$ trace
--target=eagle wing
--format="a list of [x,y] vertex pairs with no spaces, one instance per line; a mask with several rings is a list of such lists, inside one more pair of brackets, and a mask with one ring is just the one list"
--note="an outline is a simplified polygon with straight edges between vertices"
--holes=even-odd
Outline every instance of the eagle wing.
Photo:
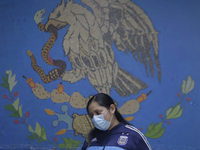
[[82,0],[82,2],[88,6],[88,9],[79,4],[69,1],[66,8],[65,8],[68,19],[65,19],[69,22],[70,26],[67,33],[64,38],[63,45],[66,56],[67,54],[72,65],[73,70],[65,72],[62,79],[69,82],[74,83],[83,78],[87,77],[93,87],[99,92],[110,94],[111,86],[118,92],[120,96],[127,96],[131,94],[137,94],[142,89],[146,88],[148,85],[143,82],[121,68],[120,68],[115,60],[115,56],[112,47],[113,41],[119,51],[123,51],[127,50],[131,52],[136,60],[138,60],[144,64],[148,74],[147,66],[149,63],[151,75],[153,76],[154,68],[153,62],[151,58],[151,45],[153,48],[154,60],[159,72],[159,80],[161,74],[158,59],[158,41],[157,36],[158,32],[155,31],[149,18],[140,8],[130,1],[126,0],[117,1],[111,0]]
[[70,81],[72,84],[83,78],[85,79],[85,76],[87,76],[92,86],[99,92],[103,92],[109,94],[111,89],[113,78],[113,74],[114,74],[113,70],[114,64],[114,54],[112,50],[111,45],[107,45],[107,49],[104,48],[104,42],[101,30],[99,25],[94,15],[88,10],[84,7],[74,2],[71,9],[72,14],[74,14],[74,23],[69,26],[67,33],[64,38],[63,44],[65,53],[66,56],[67,54],[72,65],[73,70],[69,71],[66,71],[62,79],[65,81]]
[[153,53],[153,59],[158,71],[158,79],[161,80],[161,70],[159,62],[158,41],[158,32],[155,30],[151,21],[145,12],[138,6],[129,0],[80,0],[91,8],[103,34],[103,37],[106,37],[108,45],[114,43],[117,49],[121,51],[126,51],[127,50],[132,53],[135,59],[136,60],[144,64],[148,76],[148,67],[149,65],[151,75],[153,78],[154,70],[154,66],[152,58]]

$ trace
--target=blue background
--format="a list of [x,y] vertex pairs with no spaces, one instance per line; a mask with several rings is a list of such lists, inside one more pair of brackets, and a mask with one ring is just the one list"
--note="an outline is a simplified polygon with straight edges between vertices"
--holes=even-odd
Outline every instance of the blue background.
[[[200,131],[199,127],[200,123],[200,94],[199,90],[200,76],[200,41],[200,0],[133,0],[133,2],[143,9],[151,20],[156,31],[159,31],[158,37],[159,43],[159,58],[162,72],[161,81],[160,83],[157,77],[157,71],[155,68],[154,77],[147,77],[144,65],[134,60],[133,56],[129,53],[127,54],[119,51],[113,46],[115,57],[120,67],[137,77],[149,85],[149,87],[141,91],[136,95],[131,95],[127,97],[120,97],[114,89],[112,89],[110,95],[117,101],[120,106],[130,99],[135,99],[143,93],[152,92],[145,101],[140,104],[140,110],[134,114],[134,119],[130,122],[138,128],[142,127],[142,132],[146,133],[148,126],[152,123],[158,123],[162,121],[158,114],[164,115],[168,107],[175,106],[180,100],[176,93],[181,93],[181,83],[186,79],[189,74],[196,84],[193,90],[184,97],[186,98],[190,97],[191,101],[182,100],[181,105],[184,109],[181,117],[172,120],[170,125],[164,123],[165,131],[162,137],[155,139],[147,138],[154,149],[200,149]],[[25,79],[21,77],[24,75],[28,78],[33,77],[33,80],[42,84],[46,90],[50,92],[55,89],[61,80],[57,80],[47,84],[42,83],[40,78],[31,66],[31,59],[26,55],[27,50],[33,51],[36,57],[38,65],[43,67],[46,74],[55,67],[46,64],[42,58],[41,53],[42,48],[50,36],[50,33],[41,32],[38,28],[33,18],[36,11],[46,8],[46,18],[41,22],[46,23],[48,16],[61,1],[59,0],[25,0],[0,0],[0,75],[5,77],[5,71],[10,70],[16,75],[17,84],[13,89],[12,94],[17,90],[20,103],[24,112],[30,111],[30,116],[26,121],[34,128],[36,122],[45,127],[48,140],[52,142],[55,136],[58,143],[63,143],[63,137],[70,138],[83,142],[84,138],[80,135],[74,137],[74,131],[67,131],[64,135],[60,136],[54,135],[59,129],[66,128],[66,124],[61,122],[57,128],[53,127],[51,123],[56,117],[47,115],[43,109],[50,109],[62,114],[61,107],[64,104],[56,104],[52,102],[50,98],[45,100],[36,99]],[[37,143],[37,140],[31,140],[27,137],[31,134],[26,126],[22,124],[14,124],[15,118],[9,117],[10,113],[3,106],[10,104],[10,101],[3,99],[3,95],[10,95],[5,88],[0,87],[0,95],[2,95],[0,99],[0,149],[6,149],[7,147],[26,148],[30,146],[44,148],[52,148],[52,145],[46,142]],[[82,80],[74,84],[63,82],[65,92],[71,96],[76,90],[85,97],[98,92],[90,85],[89,80]],[[68,26],[58,31],[58,38],[50,52],[50,56],[54,59],[60,59],[65,61],[67,65],[67,70],[71,70],[71,64],[66,56],[65,58],[62,46],[63,37],[67,32]],[[73,113],[84,114],[86,113],[85,109],[76,109],[65,103],[69,108],[68,113],[71,117]],[[81,3],[77,0],[74,0],[74,2]],[[1,79],[0,83],[4,83]]]

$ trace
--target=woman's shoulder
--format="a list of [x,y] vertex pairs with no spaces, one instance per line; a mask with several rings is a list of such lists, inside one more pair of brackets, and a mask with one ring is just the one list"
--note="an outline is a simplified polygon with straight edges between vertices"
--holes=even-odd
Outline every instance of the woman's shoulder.
[[113,128],[114,132],[121,132],[119,133],[124,132],[122,133],[130,135],[134,136],[143,137],[144,136],[142,132],[132,125],[126,124],[122,122],[121,122],[115,127]]
[[131,125],[126,124],[124,127],[125,132],[129,133],[131,135],[135,136],[139,138],[144,138],[144,134],[138,129],[135,127]]
[[129,131],[130,136],[129,137],[135,141],[136,141],[141,144],[139,144],[140,147],[144,147],[140,149],[144,149],[145,146],[145,149],[151,150],[151,147],[148,141],[142,132],[135,127],[131,125],[125,125],[126,130]]

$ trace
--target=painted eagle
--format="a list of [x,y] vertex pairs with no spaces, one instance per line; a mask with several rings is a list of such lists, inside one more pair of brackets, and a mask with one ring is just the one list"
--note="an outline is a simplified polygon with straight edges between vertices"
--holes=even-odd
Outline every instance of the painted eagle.
[[[112,44],[114,43],[116,47],[119,51],[130,52],[136,60],[144,64],[148,76],[148,66],[149,66],[151,75],[153,78],[154,70],[154,66],[156,66],[158,71],[158,79],[161,80],[161,72],[158,55],[158,33],[154,28],[150,19],[141,8],[129,0],[81,0],[81,2],[86,5],[83,6],[70,0],[66,2],[62,0],[62,3],[56,7],[50,15],[46,24],[45,23],[45,28],[47,31],[49,26],[53,26],[58,30],[68,25],[69,27],[63,41],[63,48],[66,56],[67,55],[72,65],[72,70],[63,72],[62,80],[74,83],[87,77],[91,85],[99,92],[110,94],[111,88],[112,86],[120,96],[128,96],[131,94],[137,94],[141,89],[145,89],[148,85],[118,66],[113,49]],[[37,15],[38,19],[42,20],[41,15]],[[153,54],[154,64],[152,59]],[[42,10],[40,13],[44,13]]]

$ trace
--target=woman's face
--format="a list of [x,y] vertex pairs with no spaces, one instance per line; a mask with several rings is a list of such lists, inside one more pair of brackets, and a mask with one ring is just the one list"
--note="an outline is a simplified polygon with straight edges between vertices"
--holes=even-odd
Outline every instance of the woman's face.
[[89,115],[92,119],[94,117],[92,116],[99,115],[104,115],[104,119],[108,121],[112,120],[111,119],[112,114],[110,112],[106,107],[101,106],[96,102],[91,102],[91,103],[88,108]]

